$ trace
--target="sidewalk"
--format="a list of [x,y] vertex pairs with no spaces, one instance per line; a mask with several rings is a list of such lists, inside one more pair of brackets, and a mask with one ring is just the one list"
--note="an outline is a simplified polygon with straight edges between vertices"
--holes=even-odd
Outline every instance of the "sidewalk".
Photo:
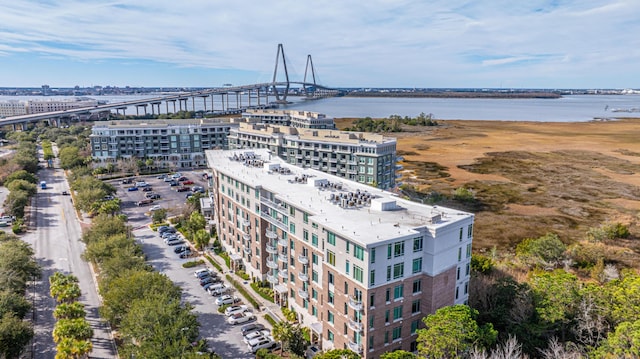
[[[208,255],[218,263],[223,269],[225,274],[230,274],[237,282],[241,284],[246,291],[260,304],[261,314],[269,314],[277,323],[284,320],[281,308],[278,304],[268,301],[255,292],[250,285],[251,281],[243,279],[231,272],[231,271],[226,265],[224,258],[207,249],[204,254]],[[239,293],[240,296],[243,296]]]

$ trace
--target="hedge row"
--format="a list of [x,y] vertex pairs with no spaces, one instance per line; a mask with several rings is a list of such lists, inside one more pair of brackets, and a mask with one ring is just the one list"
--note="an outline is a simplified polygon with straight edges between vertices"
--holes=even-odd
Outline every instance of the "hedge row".
[[205,255],[205,257],[219,272],[223,272],[223,270],[221,266],[212,258],[208,255]]
[[227,274],[226,278],[247,300],[248,301],[253,305],[255,309],[259,309],[259,304],[246,290],[242,285],[235,280],[232,276]]

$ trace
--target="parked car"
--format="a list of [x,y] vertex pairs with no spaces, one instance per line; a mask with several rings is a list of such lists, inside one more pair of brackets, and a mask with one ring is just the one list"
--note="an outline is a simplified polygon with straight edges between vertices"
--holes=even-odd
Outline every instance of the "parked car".
[[132,180],[130,179],[124,179],[120,182],[123,184],[131,184],[132,182]]
[[202,268],[194,271],[194,276],[197,278],[199,274],[204,273],[209,273],[210,271],[210,270],[206,268]]
[[240,301],[240,299],[234,296],[228,295],[222,295],[215,300],[215,304],[219,306],[228,304],[230,305],[236,303]]
[[178,178],[178,181],[183,182],[183,181],[187,181],[188,179],[187,177],[183,176],[182,176]]
[[244,336],[252,332],[259,331],[265,329],[264,325],[263,324],[255,323],[251,323],[245,325],[241,327],[241,332],[243,336]]
[[162,233],[173,227],[171,227],[167,225],[162,225],[158,227],[157,228],[158,233]]
[[268,349],[274,349],[277,347],[277,343],[274,341],[269,337],[268,338],[264,337],[260,337],[253,340],[249,341],[248,345],[248,349],[253,353],[256,353],[258,350],[263,348]]
[[173,174],[172,173],[171,178],[176,179],[180,178],[181,176],[182,178],[182,174],[179,172],[177,172]]
[[153,200],[151,199],[143,199],[145,200],[141,200],[136,203],[137,206],[143,206],[148,205],[153,203]]
[[132,186],[134,187],[129,187],[128,186],[127,191],[138,191],[138,187]]
[[[111,195],[106,195],[108,196],[103,197],[103,200],[107,201],[115,199],[115,197]],[[63,193],[64,195],[64,192]]]
[[15,220],[15,216],[6,215],[2,215],[0,218],[0,222],[1,221],[9,223],[13,222]]
[[176,253],[178,254],[183,252],[190,249],[189,248],[189,247],[185,245],[181,245],[174,248],[174,253]]
[[182,244],[185,242],[183,239],[179,238],[176,238],[171,240],[166,243],[167,245],[172,246]]
[[62,191],[62,195],[70,195],[70,193],[69,192],[65,190],[66,191]]
[[263,329],[261,330],[256,330],[243,335],[243,341],[248,344],[248,342],[259,337],[267,337],[271,334],[269,329]]
[[176,231],[175,228],[173,228],[168,230],[167,230],[161,233],[160,237],[164,238],[163,239],[171,236],[175,236],[176,235]]
[[236,325],[248,322],[256,319],[254,315],[251,313],[238,313],[231,316],[227,319],[227,322],[232,325]]
[[152,187],[148,186],[146,186],[141,190],[144,192],[150,192],[152,191]]
[[194,253],[189,250],[185,250],[187,251],[184,251],[179,254],[179,258],[183,259],[191,257]]
[[162,207],[158,205],[154,205],[156,206],[152,206],[149,210],[152,212],[162,209]]
[[164,177],[163,180],[165,182],[172,182],[174,179],[168,176],[166,177]]
[[144,181],[137,181],[135,184],[136,187],[146,187],[150,185],[148,184]]
[[179,184],[179,182],[175,180],[173,180],[168,184],[173,187],[174,186],[178,186]]
[[195,192],[203,193],[205,192],[204,188],[201,186],[193,186],[191,190],[193,191],[191,192],[197,193]]
[[168,176],[165,174],[164,174],[157,176],[156,179],[164,179]]
[[176,188],[176,191],[179,192],[183,192],[190,191],[190,188],[189,187],[185,187],[184,186]]
[[225,314],[227,317],[237,313],[242,313],[248,310],[248,307],[245,305],[234,305],[227,307],[225,310]]
[[183,183],[183,185],[190,185],[194,184],[194,181],[189,180],[185,180]]
[[158,229],[159,236],[163,237],[161,236],[168,233],[170,234],[175,233],[178,231],[173,227],[167,227],[163,229],[160,229],[160,226]]
[[206,270],[208,271],[198,273],[196,277],[199,279],[202,279],[206,277],[217,277],[217,274],[213,272]]
[[169,241],[173,241],[177,239],[181,239],[179,235],[175,234],[168,234],[167,236],[163,237],[163,240],[167,245]]
[[213,277],[209,276],[206,277],[199,280],[200,285],[203,287],[208,284],[213,283],[214,279]]

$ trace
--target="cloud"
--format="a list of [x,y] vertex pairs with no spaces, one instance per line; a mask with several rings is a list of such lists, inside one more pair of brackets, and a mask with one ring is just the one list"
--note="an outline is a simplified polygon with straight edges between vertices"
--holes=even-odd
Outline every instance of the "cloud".
[[[159,63],[167,71],[198,68],[204,73],[244,73],[244,78],[269,79],[273,70],[277,43],[283,43],[292,74],[302,78],[307,53],[312,55],[320,78],[328,84],[336,86],[491,87],[496,78],[508,78],[524,87],[629,87],[640,82],[640,55],[636,49],[640,43],[636,35],[640,30],[636,17],[640,10],[640,2],[612,0],[604,4],[598,0],[538,0],[529,2],[502,0],[473,1],[467,0],[373,0],[361,2],[337,1],[304,2],[289,0],[270,2],[254,0],[239,2],[216,2],[208,0],[193,0],[181,3],[167,0],[138,0],[131,2],[108,0],[59,0],[54,2],[22,0],[5,6],[0,14],[0,60],[22,53],[45,62],[53,56],[67,59],[71,70],[78,63],[106,64]],[[601,75],[608,72],[619,82],[603,84]],[[623,84],[617,74],[624,68],[629,74]],[[195,76],[185,81],[198,81]],[[35,72],[33,76],[47,75]],[[598,77],[589,76],[597,71]]]

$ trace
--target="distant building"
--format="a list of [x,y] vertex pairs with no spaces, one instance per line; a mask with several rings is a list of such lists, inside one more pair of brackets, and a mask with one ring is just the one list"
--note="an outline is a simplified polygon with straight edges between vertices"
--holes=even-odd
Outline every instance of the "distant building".
[[212,171],[210,192],[219,241],[229,255],[233,269],[246,271],[254,280],[264,281],[273,291],[274,301],[282,306],[294,309],[301,324],[310,329],[312,341],[320,343],[323,350],[348,347],[366,359],[378,359],[382,353],[396,349],[417,350],[417,330],[424,327],[422,319],[443,306],[467,303],[468,297],[474,215],[462,211],[416,203],[402,199],[389,192],[315,170],[292,166],[265,149],[250,150],[206,151],[207,162]]
[[204,150],[219,148],[227,149],[227,136],[231,128],[238,125],[229,122],[215,119],[160,120],[155,119],[146,121],[134,120],[96,122],[92,128],[92,132],[90,136],[92,153],[92,157],[99,162],[112,162],[122,158],[153,159],[156,166],[163,167],[189,168],[205,166]]
[[22,101],[12,100],[4,101],[0,102],[0,118],[14,116],[23,115],[27,115],[27,106],[26,102]]
[[242,115],[246,122],[286,126],[298,128],[331,129],[335,129],[334,119],[329,117],[324,114],[306,111],[267,109],[258,109],[254,110],[248,110],[242,114]]
[[98,105],[98,101],[93,99],[85,98],[77,98],[73,99],[58,99],[36,100],[27,100],[27,113],[32,114],[67,110],[88,107],[94,107]]
[[273,154],[282,158],[288,163],[302,167],[315,169],[348,179],[386,189],[395,187],[396,171],[396,139],[372,133],[339,131],[334,129],[317,129],[304,126],[297,127],[291,127],[258,123],[240,123],[238,127],[231,129],[229,135],[229,149],[268,148]]

